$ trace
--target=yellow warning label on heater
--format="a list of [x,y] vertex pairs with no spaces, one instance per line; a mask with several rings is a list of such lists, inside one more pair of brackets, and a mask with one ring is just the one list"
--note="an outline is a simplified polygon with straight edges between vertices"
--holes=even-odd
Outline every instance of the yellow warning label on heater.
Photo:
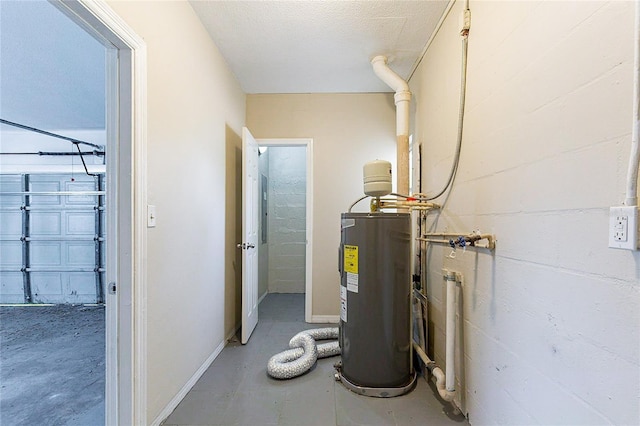
[[358,246],[348,245],[344,245],[344,271],[349,273],[358,274]]

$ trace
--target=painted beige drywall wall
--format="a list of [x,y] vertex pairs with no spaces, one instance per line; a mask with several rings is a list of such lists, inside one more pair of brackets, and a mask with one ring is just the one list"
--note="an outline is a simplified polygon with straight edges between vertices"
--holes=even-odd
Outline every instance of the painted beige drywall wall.
[[[337,316],[339,312],[339,275],[337,271],[338,248],[340,239],[340,214],[346,211],[350,204],[363,195],[362,170],[364,163],[376,159],[385,159],[395,163],[395,108],[392,94],[266,94],[247,96],[247,125],[256,138],[313,138],[313,257],[312,261],[313,301],[313,316]],[[366,210],[369,205],[365,202],[362,207]]]
[[[459,396],[472,424],[639,424],[640,294],[640,253],[608,249],[608,207],[622,203],[630,141],[632,96],[633,2],[471,2],[472,16],[469,43],[467,106],[462,153],[457,178],[443,213],[431,215],[430,225],[433,230],[465,233],[476,229],[497,235],[496,253],[469,249],[450,260],[450,248],[432,247],[428,253],[428,287],[430,303],[431,351],[437,363],[444,366],[444,304],[446,297],[441,271],[443,267],[464,273],[458,357]],[[458,109],[461,46],[459,20],[462,4],[458,1],[409,84],[417,102],[414,140],[424,144],[423,176],[426,193],[438,191],[447,177],[454,150]]]
[[224,272],[235,258],[228,246],[236,232],[234,219],[225,217],[235,209],[232,193],[237,193],[238,181],[233,173],[226,177],[226,168],[236,169],[240,134],[245,116],[245,97],[238,83],[189,4],[185,2],[112,2],[108,3],[146,43],[148,56],[147,117],[148,143],[148,202],[156,206],[157,228],[148,229],[147,334],[146,370],[147,384],[147,419],[150,424],[219,346],[224,344],[226,334],[235,324],[234,278]]

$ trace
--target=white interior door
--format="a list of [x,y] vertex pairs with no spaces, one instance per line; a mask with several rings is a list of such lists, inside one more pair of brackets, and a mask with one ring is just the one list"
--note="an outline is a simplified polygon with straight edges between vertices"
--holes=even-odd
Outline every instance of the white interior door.
[[244,126],[242,135],[243,143],[243,159],[242,163],[243,173],[242,193],[243,198],[242,211],[243,241],[238,245],[242,250],[242,317],[241,340],[242,344],[246,344],[258,321],[258,229],[259,225],[258,192],[258,179],[259,175],[258,162],[258,144],[247,128]]

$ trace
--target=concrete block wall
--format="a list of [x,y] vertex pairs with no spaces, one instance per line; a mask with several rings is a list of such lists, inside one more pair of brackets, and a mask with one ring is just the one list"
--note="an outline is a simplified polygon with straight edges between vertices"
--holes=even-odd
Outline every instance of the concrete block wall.
[[269,196],[268,235],[269,257],[268,288],[270,293],[305,293],[306,217],[306,149],[302,147],[269,147]]
[[[444,366],[444,307],[446,296],[442,267],[461,272],[465,277],[458,296],[461,302],[457,359],[459,402],[473,424],[640,424],[640,253],[607,248],[609,207],[623,202],[631,129],[634,4],[630,2],[471,2],[472,25],[469,43],[467,107],[462,152],[457,179],[441,213],[430,215],[430,231],[468,232],[474,230],[496,234],[498,241],[495,252],[469,249],[448,259],[449,248],[434,246],[427,251],[431,333],[430,350],[438,364]],[[459,23],[462,1],[457,1],[410,83],[416,102],[414,141],[423,144],[423,192],[434,193],[443,186],[453,159],[458,111],[461,42]]]
[[[267,220],[268,222],[269,217],[268,206],[266,212],[263,212],[262,207],[262,203],[260,200],[260,217],[259,226],[258,249],[258,260],[259,264],[258,279],[258,296],[261,297],[268,292],[269,251],[269,237],[266,242],[262,241],[263,222],[262,217],[264,213],[267,213]],[[270,150],[268,149],[260,154],[258,159],[260,177],[259,178],[259,190],[262,198],[263,191],[262,182],[262,176],[267,177],[267,188],[263,189],[267,192],[267,207],[271,201],[269,195],[269,191],[268,187],[270,179],[269,176],[269,162]],[[268,231],[269,227],[267,221],[267,231]]]

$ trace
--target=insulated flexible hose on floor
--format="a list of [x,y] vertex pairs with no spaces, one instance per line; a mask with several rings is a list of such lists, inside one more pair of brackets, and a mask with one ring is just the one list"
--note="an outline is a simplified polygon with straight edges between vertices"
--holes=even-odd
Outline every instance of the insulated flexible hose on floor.
[[271,357],[267,365],[267,372],[271,377],[279,379],[288,379],[296,377],[305,373],[315,364],[318,358],[330,357],[340,354],[340,348],[337,341],[316,345],[316,340],[336,339],[338,336],[338,327],[332,328],[320,328],[303,331],[297,334],[290,340],[289,345],[290,349],[282,352]]

